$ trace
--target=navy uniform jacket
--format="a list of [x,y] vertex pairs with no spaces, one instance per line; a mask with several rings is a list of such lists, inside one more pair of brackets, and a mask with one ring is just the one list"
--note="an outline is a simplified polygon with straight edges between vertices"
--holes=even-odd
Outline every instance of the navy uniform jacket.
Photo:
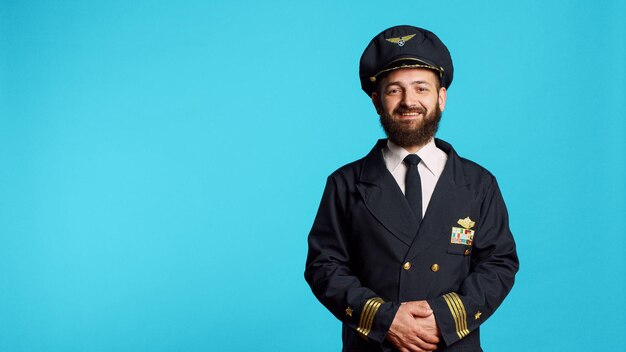
[[[447,153],[448,159],[419,228],[416,219],[396,181],[386,167],[381,150],[387,142],[381,139],[366,157],[342,167],[329,176],[317,215],[308,238],[309,250],[306,264],[305,277],[315,295],[343,324],[343,351],[394,351],[393,345],[385,338],[401,302],[427,300],[433,310],[442,338],[439,351],[480,351],[479,327],[497,308],[511,289],[518,266],[515,244],[509,228],[507,211],[495,178],[486,170],[473,162],[459,157],[448,143],[435,139],[436,145]],[[473,240],[460,243],[451,239],[453,230],[473,232]]]

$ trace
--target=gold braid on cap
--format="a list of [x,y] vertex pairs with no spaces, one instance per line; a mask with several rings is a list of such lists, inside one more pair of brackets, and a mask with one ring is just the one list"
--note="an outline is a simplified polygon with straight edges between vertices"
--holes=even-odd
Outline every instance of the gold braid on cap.
[[408,68],[424,68],[434,70],[438,72],[440,80],[443,76],[444,72],[444,67],[437,67],[423,63],[423,61],[417,59],[411,58],[403,58],[392,61],[388,66],[398,61],[408,60],[412,60],[417,61],[422,63],[418,64],[403,64],[399,66],[390,68],[384,69],[378,72],[373,76],[369,77],[371,82],[376,82],[377,78],[380,74],[399,69]]

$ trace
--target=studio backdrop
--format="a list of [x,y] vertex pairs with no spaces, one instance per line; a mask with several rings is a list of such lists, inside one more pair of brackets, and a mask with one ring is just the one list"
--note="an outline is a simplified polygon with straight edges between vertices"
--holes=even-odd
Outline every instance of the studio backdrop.
[[360,89],[357,61],[372,36],[393,25],[408,24],[432,30],[447,44],[454,61],[455,73],[438,136],[452,143],[460,155],[476,161],[496,175],[506,202],[520,258],[520,271],[509,297],[480,330],[485,351],[618,351],[626,344],[626,260],[623,230],[626,223],[626,7],[622,1],[403,1],[17,1],[0,1],[0,351],[339,351],[341,347],[340,324],[315,298],[303,278],[306,241],[328,175],[340,166],[364,156],[384,134],[370,100]]

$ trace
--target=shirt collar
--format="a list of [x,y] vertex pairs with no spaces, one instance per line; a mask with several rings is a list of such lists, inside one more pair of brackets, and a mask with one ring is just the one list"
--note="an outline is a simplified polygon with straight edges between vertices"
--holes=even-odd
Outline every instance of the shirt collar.
[[[445,152],[441,151],[435,144],[434,139],[432,139],[416,153],[420,158],[428,170],[435,175],[441,174],[447,158]],[[384,155],[385,163],[388,169],[393,172],[396,168],[400,166],[407,155],[410,154],[407,150],[388,140],[386,149]]]

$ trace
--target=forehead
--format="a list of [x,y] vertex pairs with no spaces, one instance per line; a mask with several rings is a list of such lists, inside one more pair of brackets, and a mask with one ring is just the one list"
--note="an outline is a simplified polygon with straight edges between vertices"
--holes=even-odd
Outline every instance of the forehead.
[[429,83],[433,85],[436,85],[438,81],[438,77],[436,73],[431,70],[427,69],[417,68],[408,68],[406,69],[399,69],[390,71],[384,79],[383,82],[384,85],[393,84],[401,84],[405,85],[412,84],[415,82],[422,82]]

